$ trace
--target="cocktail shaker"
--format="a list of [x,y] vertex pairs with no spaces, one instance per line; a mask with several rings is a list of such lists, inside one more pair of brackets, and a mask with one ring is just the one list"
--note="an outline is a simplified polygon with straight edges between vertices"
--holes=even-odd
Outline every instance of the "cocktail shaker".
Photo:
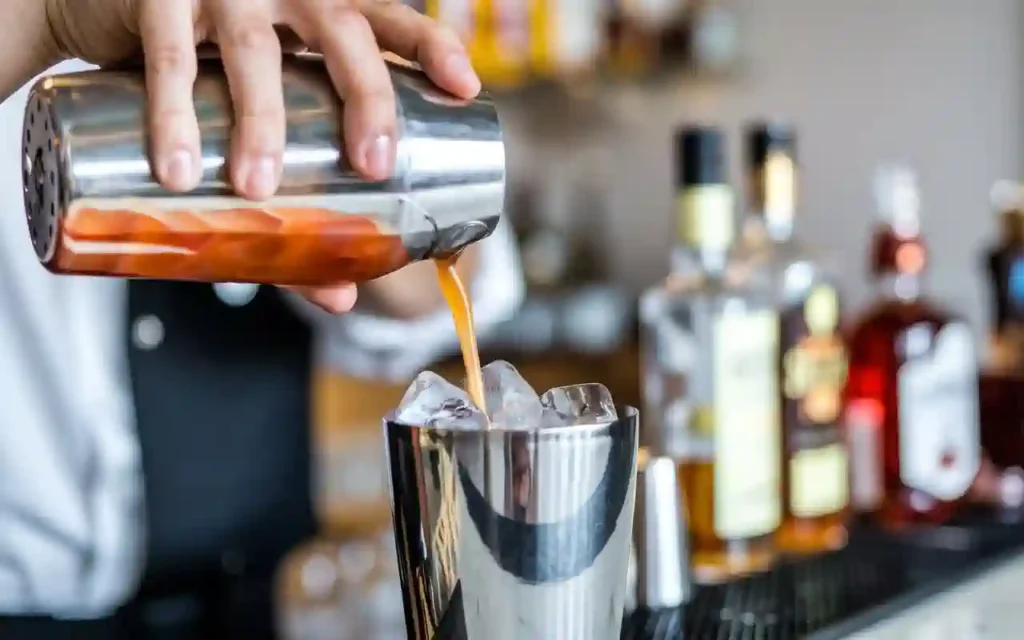
[[235,196],[226,174],[233,114],[226,76],[219,60],[202,61],[193,92],[202,141],[202,182],[193,192],[182,194],[165,191],[154,178],[148,157],[146,84],[141,70],[103,70],[46,77],[32,88],[24,120],[24,194],[30,237],[40,261],[52,272],[202,281],[306,285],[364,281],[389,273],[413,261],[450,255],[492,233],[503,208],[505,185],[505,151],[496,106],[487,95],[467,101],[446,94],[412,66],[388,62],[397,100],[397,155],[394,175],[388,180],[370,183],[357,175],[346,157],[341,129],[343,104],[337,97],[321,59],[310,55],[285,58],[283,72],[287,125],[281,186],[276,196],[265,202],[251,202]]
[[408,640],[619,640],[626,595],[636,477],[638,411],[620,407],[617,420],[602,424],[533,429],[466,431],[407,425],[388,420],[385,425],[396,540]]

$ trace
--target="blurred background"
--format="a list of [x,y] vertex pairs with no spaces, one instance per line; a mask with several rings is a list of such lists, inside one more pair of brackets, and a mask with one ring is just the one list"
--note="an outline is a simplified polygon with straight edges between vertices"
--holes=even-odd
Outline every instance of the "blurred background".
[[[637,292],[664,275],[672,235],[673,131],[683,123],[717,124],[729,130],[734,180],[741,180],[741,125],[748,119],[779,118],[792,123],[800,135],[800,233],[810,243],[828,246],[843,266],[844,292],[850,304],[864,303],[868,295],[866,245],[874,209],[870,176],[881,159],[904,159],[918,170],[923,193],[924,223],[934,255],[931,286],[935,296],[957,302],[977,326],[984,320],[979,248],[997,229],[987,196],[994,180],[1018,175],[1022,140],[1021,118],[1024,54],[1021,49],[1022,5],[1014,0],[996,0],[969,6],[955,0],[876,0],[828,5],[811,0],[735,0],[724,4],[736,25],[732,64],[726,74],[622,92],[617,111],[584,142],[558,135],[557,123],[538,140],[524,133],[513,119],[512,160],[526,168],[511,174],[543,178],[551,164],[593,162],[600,175],[599,213],[609,221],[602,256],[608,260],[609,277]],[[591,144],[599,151],[573,154],[572,147]],[[552,147],[557,160],[544,154]],[[537,103],[538,118],[546,111]]]

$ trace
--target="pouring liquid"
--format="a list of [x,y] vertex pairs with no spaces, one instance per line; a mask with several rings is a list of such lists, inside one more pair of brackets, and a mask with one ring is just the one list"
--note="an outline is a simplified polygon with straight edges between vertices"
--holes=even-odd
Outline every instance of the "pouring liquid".
[[474,325],[471,300],[466,288],[456,268],[458,255],[435,260],[440,288],[452,314],[466,371],[466,391],[477,406],[486,413],[486,407],[481,365]]

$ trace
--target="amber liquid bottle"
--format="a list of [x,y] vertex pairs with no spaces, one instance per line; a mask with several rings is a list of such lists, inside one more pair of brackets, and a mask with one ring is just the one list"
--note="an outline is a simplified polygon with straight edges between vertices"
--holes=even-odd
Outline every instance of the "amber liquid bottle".
[[790,553],[807,554],[843,547],[847,541],[846,521],[849,496],[848,454],[842,427],[842,395],[847,373],[847,352],[839,330],[840,298],[825,254],[801,242],[795,231],[797,192],[796,131],[789,125],[778,121],[749,124],[746,136],[748,175],[748,211],[734,262],[751,273],[769,274],[780,313],[779,389],[782,432],[782,525],[775,538],[779,549]]
[[888,529],[945,522],[957,513],[980,467],[977,359],[973,334],[965,322],[924,297],[921,284],[926,264],[926,251],[920,231],[920,201],[914,173],[902,166],[880,169],[875,189],[882,218],[872,244],[871,269],[879,290],[876,302],[849,328],[850,367],[847,388],[847,427],[851,448],[853,505]]
[[683,130],[677,141],[680,186],[677,199],[677,244],[672,255],[672,271],[666,279],[645,291],[640,301],[643,398],[645,415],[644,434],[653,451],[676,459],[687,512],[693,576],[698,583],[713,583],[768,569],[777,556],[773,538],[780,522],[780,445],[777,376],[779,324],[771,289],[764,280],[730,273],[729,252],[734,236],[733,193],[726,180],[725,137],[720,130],[703,127]]

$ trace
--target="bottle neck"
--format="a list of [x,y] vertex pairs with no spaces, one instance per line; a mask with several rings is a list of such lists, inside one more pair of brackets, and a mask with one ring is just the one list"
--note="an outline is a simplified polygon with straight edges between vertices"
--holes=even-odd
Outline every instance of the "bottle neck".
[[792,217],[785,220],[769,217],[763,209],[750,209],[746,215],[743,224],[743,234],[759,238],[764,238],[774,243],[779,244],[792,241],[794,226]]
[[677,245],[673,253],[673,269],[683,271],[699,268],[704,271],[717,272],[724,269],[735,235],[734,200],[732,189],[726,184],[704,184],[683,187],[677,195],[676,212]]
[[1000,212],[999,216],[1001,231],[1001,244],[1013,246],[1024,244],[1024,213],[1019,210],[1009,209]]
[[923,293],[923,283],[927,260],[926,247],[919,233],[901,233],[889,225],[883,225],[877,229],[873,239],[871,270],[875,280],[877,294],[882,298],[908,301],[918,299]]
[[772,151],[763,162],[750,167],[748,183],[748,219],[760,224],[760,228],[768,238],[775,242],[784,242],[792,239],[797,199],[797,179],[795,163],[791,155],[780,151]]
[[674,275],[688,275],[703,274],[715,276],[724,272],[728,258],[728,251],[713,249],[705,249],[679,244],[673,249],[671,260],[671,270]]

